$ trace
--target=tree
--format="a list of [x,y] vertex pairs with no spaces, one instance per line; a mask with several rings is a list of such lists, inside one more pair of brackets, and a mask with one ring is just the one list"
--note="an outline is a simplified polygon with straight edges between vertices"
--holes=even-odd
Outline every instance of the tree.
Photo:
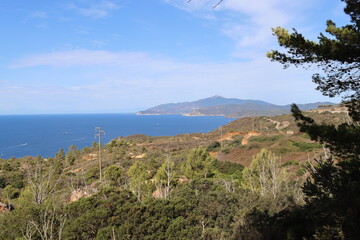
[[116,185],[120,186],[121,184],[124,180],[124,174],[122,169],[114,165],[112,165],[107,168],[104,173],[104,177],[106,180],[110,180],[111,182],[116,184]]
[[261,196],[270,196],[275,199],[280,192],[284,190],[284,185],[286,181],[286,175],[284,171],[280,167],[280,163],[276,156],[270,151],[263,148],[252,160],[250,167],[243,170],[244,186],[249,189],[253,191],[259,192]]
[[272,31],[278,38],[279,45],[287,49],[287,53],[283,53],[275,50],[270,51],[267,55],[271,60],[280,62],[286,67],[291,65],[300,66],[316,65],[321,68],[325,76],[318,73],[313,75],[313,81],[318,85],[316,90],[320,90],[324,95],[332,97],[342,95],[353,119],[359,122],[360,118],[360,105],[359,101],[360,95],[360,5],[359,0],[343,0],[346,4],[345,12],[351,17],[351,24],[341,27],[337,27],[335,23],[330,20],[327,21],[327,25],[326,32],[331,35],[328,37],[322,33],[318,36],[319,42],[309,40],[295,30],[292,34],[287,30],[278,26]]
[[296,105],[292,105],[292,112],[301,131],[308,133],[312,140],[318,141],[330,150],[331,156],[318,160],[318,166],[310,171],[311,177],[307,179],[304,188],[307,203],[303,209],[290,216],[293,220],[296,213],[299,221],[306,221],[312,225],[300,230],[298,228],[299,238],[316,239],[357,239],[360,233],[360,121],[360,0],[343,0],[346,4],[344,11],[351,17],[351,24],[338,28],[334,22],[328,19],[326,31],[330,36],[320,34],[318,42],[308,40],[295,30],[291,34],[285,29],[278,27],[273,30],[278,39],[280,46],[287,48],[287,53],[282,53],[278,51],[272,51],[267,54],[272,60],[282,63],[286,67],[290,65],[305,66],[314,64],[321,68],[325,76],[318,73],[313,75],[313,81],[318,84],[317,89],[327,96],[333,97],[339,95],[343,97],[344,103],[348,108],[352,122],[344,123],[336,126],[323,123],[319,124],[309,117],[305,116]]
[[168,198],[170,191],[171,190],[175,180],[174,161],[169,157],[171,156],[167,156],[165,160],[158,170],[155,176],[154,175],[154,179],[156,186],[160,192],[161,196],[162,197],[166,199]]
[[65,153],[63,148],[60,148],[58,152],[56,153],[55,158],[56,160],[60,160],[61,161],[65,160]]
[[74,161],[79,157],[80,153],[81,152],[77,149],[75,145],[71,145],[69,148],[68,152],[66,154],[66,163],[70,165],[72,165],[76,162]]
[[206,150],[204,147],[196,147],[198,148],[191,149],[187,156],[186,162],[185,163],[183,167],[183,171],[186,176],[187,177],[191,179],[196,180],[194,179],[206,178],[212,175],[214,172],[215,161]]
[[11,200],[16,197],[16,194],[18,194],[17,189],[15,189],[12,185],[8,185],[3,189],[2,194],[6,199],[7,201],[8,209],[11,209],[12,202]]
[[62,239],[62,234],[64,226],[66,222],[66,215],[62,213],[62,206],[56,206],[54,202],[49,202],[51,203],[28,207],[30,212],[29,216],[25,216],[28,218],[26,223],[21,230],[24,239],[28,240],[35,239],[49,240],[54,239]]
[[58,182],[59,178],[56,174],[56,170],[53,166],[48,164],[40,156],[35,158],[33,162],[30,162],[30,165],[27,170],[27,177],[28,185],[27,187],[30,192],[32,196],[32,199],[34,203],[39,205],[45,201],[54,192]]
[[138,201],[142,201],[151,191],[151,183],[149,180],[150,175],[148,171],[148,167],[144,162],[140,161],[136,161],[129,169],[127,173],[130,181],[130,187],[131,189],[137,197]]

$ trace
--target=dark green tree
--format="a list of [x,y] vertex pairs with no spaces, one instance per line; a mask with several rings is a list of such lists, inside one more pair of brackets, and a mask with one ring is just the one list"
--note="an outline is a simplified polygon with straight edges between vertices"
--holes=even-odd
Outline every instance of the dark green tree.
[[304,191],[306,195],[306,204],[302,209],[292,213],[289,218],[294,222],[294,216],[298,216],[297,221],[304,221],[308,223],[304,228],[291,231],[295,239],[357,239],[360,234],[360,99],[360,0],[341,0],[347,4],[344,10],[351,18],[351,23],[342,27],[337,27],[335,23],[330,20],[326,22],[328,35],[320,34],[317,42],[309,40],[295,30],[292,34],[284,28],[278,27],[272,30],[278,39],[279,45],[285,48],[288,52],[272,51],[267,54],[274,61],[278,61],[286,67],[291,65],[302,66],[316,65],[321,68],[322,74],[318,73],[313,75],[313,81],[318,85],[317,89],[327,96],[342,96],[352,121],[338,125],[332,125],[324,123],[317,123],[311,118],[304,115],[296,105],[292,105],[292,112],[301,131],[308,133],[311,138],[321,143],[330,150],[330,156],[318,160],[318,166],[310,171],[311,176],[304,185]]
[[60,160],[61,161],[65,160],[65,153],[63,148],[60,148],[58,152],[56,153],[55,158],[56,160]]
[[105,179],[110,181],[111,183],[112,184],[116,184],[114,185],[119,186],[125,181],[124,176],[124,171],[120,168],[114,165],[112,165],[107,168],[104,173],[104,177]]
[[76,147],[75,145],[71,145],[69,148],[68,152],[67,152],[65,157],[66,161],[67,164],[72,165],[74,164],[76,159],[80,156],[80,152]]
[[322,33],[318,36],[318,42],[307,39],[300,33],[295,30],[292,34],[287,30],[278,26],[272,31],[278,38],[279,45],[287,49],[286,53],[275,50],[270,51],[267,56],[273,60],[281,63],[286,67],[291,65],[302,66],[316,65],[323,71],[324,75],[317,73],[313,75],[313,81],[318,85],[316,90],[320,90],[324,95],[332,97],[341,95],[349,109],[349,113],[356,121],[360,121],[360,106],[359,102],[360,94],[360,12],[360,4],[358,0],[343,0],[346,4],[344,11],[351,17],[351,24],[341,27],[337,27],[333,21],[328,20],[326,24],[327,26],[326,31],[329,37]]

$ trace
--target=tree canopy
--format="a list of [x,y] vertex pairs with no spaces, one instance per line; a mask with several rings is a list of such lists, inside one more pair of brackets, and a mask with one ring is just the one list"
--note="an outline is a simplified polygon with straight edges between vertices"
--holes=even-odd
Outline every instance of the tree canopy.
[[351,23],[342,27],[338,27],[333,21],[329,20],[326,23],[326,35],[322,33],[318,36],[318,42],[307,39],[300,33],[293,29],[292,33],[281,27],[277,27],[273,29],[273,33],[278,39],[279,45],[287,50],[286,53],[276,50],[270,51],[267,55],[270,59],[281,63],[286,67],[291,65],[300,66],[304,66],[315,65],[321,68],[322,72],[314,74],[312,78],[317,85],[317,90],[320,90],[324,95],[332,97],[337,96],[342,96],[350,110],[350,114],[354,120],[359,121],[360,117],[359,113],[360,107],[359,101],[360,95],[360,4],[358,0],[343,0],[346,4],[344,11],[351,17]]
[[312,78],[317,85],[317,89],[327,96],[342,96],[351,120],[341,124],[337,125],[316,122],[311,118],[302,113],[296,105],[292,105],[292,112],[301,131],[306,133],[314,140],[322,143],[325,148],[330,150],[330,154],[325,154],[324,158],[317,159],[318,165],[310,170],[310,175],[303,188],[306,195],[306,205],[299,210],[292,211],[283,222],[308,222],[300,227],[288,227],[288,232],[296,233],[296,239],[356,239],[360,234],[360,207],[359,203],[360,197],[360,97],[360,0],[341,0],[347,4],[344,10],[351,18],[351,23],[339,28],[333,21],[328,20],[326,24],[326,31],[329,37],[322,33],[318,36],[318,42],[308,40],[294,29],[292,33],[285,29],[280,27],[273,29],[274,34],[278,39],[279,45],[287,49],[286,53],[275,50],[270,51],[267,55],[271,60],[280,62],[285,68],[291,65],[302,66],[316,65],[320,68],[322,73],[315,73]]

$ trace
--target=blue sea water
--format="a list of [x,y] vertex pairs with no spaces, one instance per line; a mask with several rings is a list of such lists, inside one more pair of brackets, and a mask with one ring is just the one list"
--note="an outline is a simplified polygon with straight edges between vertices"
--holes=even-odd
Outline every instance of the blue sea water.
[[95,127],[101,127],[105,132],[103,139],[104,144],[117,137],[138,134],[143,134],[153,136],[170,136],[178,134],[192,133],[197,132],[205,133],[213,130],[232,121],[233,119],[218,117],[187,117],[179,115],[151,115],[119,114],[65,114],[63,115],[6,115],[0,116],[0,154],[1,158],[6,159],[13,157],[34,156],[40,155],[44,157],[52,157],[62,147],[66,152],[69,146],[75,145],[79,148],[90,146],[95,140]]

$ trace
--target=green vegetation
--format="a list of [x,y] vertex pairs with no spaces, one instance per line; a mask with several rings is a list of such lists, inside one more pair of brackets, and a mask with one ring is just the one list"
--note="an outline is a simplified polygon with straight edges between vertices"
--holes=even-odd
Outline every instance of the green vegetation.
[[204,178],[212,177],[214,174],[214,169],[215,161],[203,147],[199,147],[191,150],[188,154],[182,170],[186,177],[193,180]]
[[[348,0],[346,11],[352,18],[353,25],[338,28],[332,23],[328,22],[328,32],[334,35],[335,39],[328,39],[321,35],[320,44],[306,40],[299,33],[290,34],[279,27],[275,31],[281,45],[289,49],[290,56],[274,51],[269,56],[285,64],[297,64],[306,63],[329,64],[332,69],[325,78],[320,79],[315,76],[319,89],[329,93],[351,91],[351,100],[345,103],[350,107],[351,122],[342,123],[338,114],[303,113],[294,105],[292,109],[295,121],[285,114],[271,118],[243,118],[224,126],[222,134],[217,131],[207,134],[187,134],[170,137],[153,137],[139,135],[113,140],[102,148],[104,177],[101,182],[99,177],[97,144],[83,149],[71,146],[66,153],[62,148],[53,158],[44,159],[40,156],[5,160],[0,158],[0,239],[67,239],[204,239],[208,240],[229,239],[253,240],[272,239],[306,240],[339,239],[358,239],[360,235],[360,135],[357,86],[353,81],[331,85],[326,88],[325,84],[331,82],[338,67],[351,75],[352,71],[344,70],[342,64],[358,65],[356,61],[349,62],[352,58],[354,50],[354,39],[359,39],[359,12],[358,1]],[[293,133],[286,134],[275,128],[273,121],[286,123],[286,130],[290,129]],[[261,129],[254,129],[261,122]],[[219,140],[227,134],[226,140]],[[296,124],[300,127],[300,134]]]
[[[309,41],[297,32],[291,33],[280,27],[274,29],[274,34],[278,37],[279,45],[287,48],[287,53],[282,53],[278,51],[273,51],[268,54],[270,58],[287,66],[292,65],[304,65],[315,64],[321,68],[325,76],[318,74],[313,74],[313,81],[318,85],[317,89],[325,95],[332,97],[343,94],[344,105],[348,107],[350,119],[345,123],[337,125],[323,122],[319,124],[312,118],[302,113],[296,105],[292,105],[292,112],[301,132],[307,133],[311,139],[317,141],[324,146],[325,155],[317,160],[318,164],[309,168],[310,176],[306,181],[303,188],[304,190],[306,203],[302,208],[292,209],[280,218],[274,220],[267,225],[272,231],[277,232],[281,239],[285,237],[293,239],[357,239],[360,235],[360,190],[360,99],[359,71],[360,65],[360,6],[358,0],[343,0],[346,4],[345,12],[351,17],[351,23],[343,27],[338,27],[331,20],[327,21],[326,32],[332,36],[327,38],[323,33],[319,37],[319,42]],[[297,145],[301,149],[309,149],[305,144]],[[269,236],[269,228],[266,233],[258,228],[263,235]],[[301,169],[298,174],[302,174]]]
[[215,163],[215,169],[217,170],[217,174],[218,178],[236,180],[241,180],[242,178],[242,172],[244,168],[245,167],[239,164],[229,162],[217,161]]
[[[264,195],[257,189],[250,189],[243,177],[244,167],[236,163],[219,161],[209,155],[204,146],[182,150],[152,150],[146,146],[147,155],[141,155],[144,150],[144,142],[138,145],[123,139],[121,143],[112,141],[104,149],[104,178],[100,183],[96,155],[94,160],[87,160],[86,156],[91,156],[97,151],[90,152],[71,147],[67,154],[60,150],[53,158],[30,157],[12,160],[2,160],[0,164],[2,171],[2,202],[14,207],[12,211],[0,213],[0,239],[7,239],[212,239],[237,239],[243,236],[244,221],[254,208],[277,214],[283,206],[293,206],[299,197],[294,189],[300,190],[300,184],[295,186],[284,178],[278,178],[278,183],[282,192],[274,196]],[[112,157],[113,153],[126,146],[127,150],[121,161]],[[65,155],[76,153],[73,163],[69,162]],[[258,157],[254,157],[251,169],[258,163]],[[280,173],[287,171],[278,164]],[[145,158],[136,158],[139,154]],[[133,156],[129,161],[127,156]]]
[[321,148],[322,146],[321,144],[317,144],[306,142],[297,142],[290,140],[291,145],[295,147],[301,152],[306,152],[311,151],[318,148]]
[[268,142],[272,142],[277,141],[283,138],[283,135],[274,135],[272,136],[256,136],[251,139],[251,142],[261,142],[259,143]]
[[212,143],[207,146],[206,150],[212,152],[219,151],[221,146],[220,143],[221,142],[216,141]]

